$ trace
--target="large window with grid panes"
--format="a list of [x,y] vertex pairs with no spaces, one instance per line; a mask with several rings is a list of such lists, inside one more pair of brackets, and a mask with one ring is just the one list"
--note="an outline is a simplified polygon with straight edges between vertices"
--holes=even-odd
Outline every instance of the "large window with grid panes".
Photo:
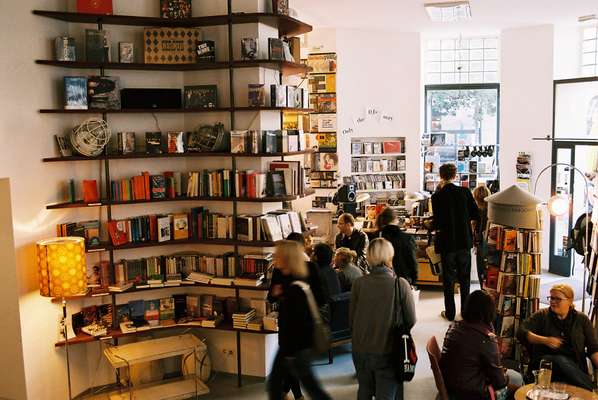
[[426,84],[458,84],[481,83],[499,83],[499,41],[497,37],[476,37],[470,38],[427,39],[426,44]]
[[598,76],[598,25],[591,26],[582,28],[582,43],[581,76]]

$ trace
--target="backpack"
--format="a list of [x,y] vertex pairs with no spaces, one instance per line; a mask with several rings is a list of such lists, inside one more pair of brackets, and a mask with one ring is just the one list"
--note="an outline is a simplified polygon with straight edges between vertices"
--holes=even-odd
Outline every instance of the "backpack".
[[[586,233],[586,214],[584,213],[577,219],[573,228],[570,232],[568,240],[567,250],[574,249],[576,253],[583,256],[584,254],[584,245]],[[588,233],[591,237],[593,226],[593,224],[591,220],[592,216],[592,212],[588,214],[589,222],[588,229]],[[587,247],[587,254],[591,254],[591,249],[590,238],[588,238]]]

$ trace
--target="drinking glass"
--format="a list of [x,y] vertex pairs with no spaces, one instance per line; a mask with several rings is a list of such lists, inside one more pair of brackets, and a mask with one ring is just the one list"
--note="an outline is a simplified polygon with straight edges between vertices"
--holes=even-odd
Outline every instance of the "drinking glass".
[[565,384],[560,382],[555,382],[551,384],[551,388],[555,393],[559,393],[560,394],[565,393]]
[[545,389],[550,387],[552,371],[552,362],[543,359],[540,363],[540,368],[538,378],[538,386],[539,386]]

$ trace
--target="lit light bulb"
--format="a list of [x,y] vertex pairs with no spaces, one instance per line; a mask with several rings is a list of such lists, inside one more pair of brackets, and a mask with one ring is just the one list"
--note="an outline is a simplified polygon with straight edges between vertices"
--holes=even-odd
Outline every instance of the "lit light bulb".
[[561,217],[569,212],[569,197],[565,195],[555,195],[550,198],[547,205],[549,211],[552,216]]

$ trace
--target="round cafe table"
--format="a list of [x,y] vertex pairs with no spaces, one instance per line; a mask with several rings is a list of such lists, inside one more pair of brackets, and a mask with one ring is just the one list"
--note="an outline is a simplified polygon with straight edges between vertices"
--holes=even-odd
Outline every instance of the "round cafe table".
[[[570,394],[571,397],[576,397],[583,400],[598,400],[598,395],[584,389],[571,385],[565,384],[565,391]],[[528,384],[518,389],[515,394],[515,400],[527,400],[526,396],[527,392],[533,388],[534,384]]]

